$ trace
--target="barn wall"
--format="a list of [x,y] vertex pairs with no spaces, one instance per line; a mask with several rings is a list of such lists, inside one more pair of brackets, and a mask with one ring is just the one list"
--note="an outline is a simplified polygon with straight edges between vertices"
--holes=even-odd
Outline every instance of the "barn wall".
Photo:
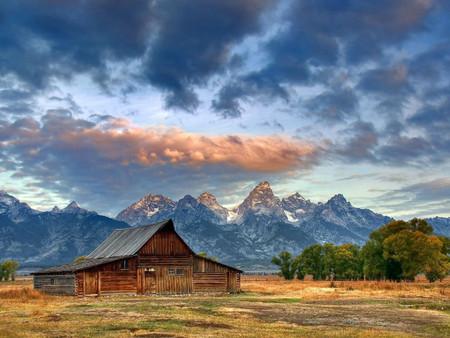
[[[156,268],[156,294],[184,294],[193,292],[192,273],[192,267],[184,266],[176,266],[172,267],[160,267]],[[177,275],[176,272],[179,268],[183,271],[183,275]],[[173,269],[176,274],[169,274],[169,269]]]
[[78,291],[78,295],[101,295],[127,293],[137,293],[137,259],[134,257],[128,259],[128,270],[121,270],[121,260],[90,268],[78,274],[77,279],[77,283],[82,292]]
[[216,273],[193,273],[193,280],[194,292],[226,292],[228,284],[227,283],[227,273],[220,272]]
[[146,255],[144,256],[139,256],[137,266],[138,268],[142,267],[165,266],[179,266],[181,265],[192,266],[192,256],[172,256],[162,255],[154,256]]
[[76,279],[74,274],[68,274],[58,275],[35,275],[33,279],[34,289],[50,294],[55,295],[61,295],[76,296]]
[[236,271],[234,270],[210,260],[201,257],[195,256],[194,259],[194,273],[215,272],[221,272],[225,273],[231,271]]
[[138,254],[141,255],[153,255],[172,256],[176,255],[183,256],[189,256],[191,252],[187,245],[186,245],[176,233],[168,231],[157,232],[139,251]]

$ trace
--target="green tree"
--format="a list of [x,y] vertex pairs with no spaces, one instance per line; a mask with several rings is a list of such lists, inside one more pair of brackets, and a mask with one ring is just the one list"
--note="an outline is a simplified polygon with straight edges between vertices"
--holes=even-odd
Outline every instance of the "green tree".
[[0,261],[0,282],[3,280],[4,276],[4,267],[2,263]]
[[19,263],[15,261],[6,261],[3,263],[4,271],[3,276],[5,281],[9,281],[8,280],[10,277],[13,282],[15,279],[16,273],[19,266]]
[[277,265],[280,269],[279,276],[283,277],[287,280],[291,280],[294,279],[295,274],[298,267],[296,264],[298,264],[298,260],[296,260],[293,265],[293,263],[292,254],[286,251],[282,251],[278,256],[274,256],[271,261],[271,263]]
[[327,243],[323,245],[323,268],[324,272],[323,273],[331,278],[331,275],[334,275],[336,271],[336,267],[335,254],[337,250],[337,247],[331,243]]
[[313,280],[320,280],[326,278],[326,273],[324,269],[324,250],[322,245],[318,244],[311,245],[313,246],[305,248],[301,255],[303,264],[303,273],[313,275]]
[[304,270],[302,257],[303,256],[299,255],[298,256],[294,258],[291,264],[292,268],[295,269],[297,278],[299,280],[303,280],[305,276],[304,274]]
[[420,273],[425,274],[430,281],[441,279],[448,273],[449,265],[448,255],[444,252],[448,252],[448,246],[446,240],[441,240],[439,237],[432,235],[433,229],[425,220],[413,219],[408,223],[407,228],[396,233],[390,234],[383,242],[383,258],[387,260],[392,260],[400,264],[403,278],[409,281],[414,280],[415,276]]
[[361,278],[362,272],[362,266],[360,262],[359,246],[352,244],[344,244],[338,247],[334,255],[335,261],[335,273],[337,279],[356,279]]
[[210,256],[205,252],[200,252],[202,253],[198,253],[197,255],[204,258],[217,262],[219,261],[218,258],[217,258],[214,256]]
[[[366,243],[361,250],[361,258],[363,262],[363,273],[366,278],[380,280],[386,276],[387,268],[387,261],[383,257],[383,247],[382,242],[374,238],[370,238]],[[379,232],[376,233],[379,234]]]

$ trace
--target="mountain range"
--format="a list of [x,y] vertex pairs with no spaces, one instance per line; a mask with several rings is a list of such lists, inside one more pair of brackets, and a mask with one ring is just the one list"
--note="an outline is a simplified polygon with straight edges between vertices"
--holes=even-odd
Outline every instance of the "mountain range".
[[[304,247],[317,243],[331,242],[338,245],[345,243],[364,244],[372,231],[394,219],[366,209],[356,208],[339,193],[325,203],[314,203],[297,193],[282,199],[275,196],[268,182],[262,182],[253,189],[245,200],[236,207],[228,209],[220,205],[212,194],[206,192],[195,198],[188,194],[177,202],[165,196],[149,194],[122,211],[113,219],[79,207],[76,202],[72,202],[65,209],[54,208],[50,211],[42,212],[35,210],[4,191],[0,191],[0,260],[13,259],[25,265],[47,266],[71,261],[77,257],[90,253],[96,247],[115,229],[147,224],[170,218],[174,220],[177,231],[191,248],[197,252],[206,252],[219,258],[221,262],[232,264],[248,270],[270,269],[270,258],[284,249],[298,255]],[[450,218],[435,217],[426,220],[435,228],[435,234],[450,236]]]

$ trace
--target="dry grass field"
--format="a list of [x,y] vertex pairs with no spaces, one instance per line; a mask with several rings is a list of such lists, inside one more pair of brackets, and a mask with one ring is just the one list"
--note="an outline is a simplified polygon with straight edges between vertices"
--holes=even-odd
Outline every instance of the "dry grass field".
[[120,337],[135,336],[164,337],[259,337],[325,336],[372,337],[450,336],[450,280],[431,284],[424,281],[411,283],[369,282],[335,282],[335,287],[330,287],[330,282],[298,281],[286,281],[274,276],[244,276],[242,283],[243,292],[239,294],[156,297],[109,297],[78,299],[73,297],[58,297],[45,295],[33,290],[31,278],[21,278],[14,282],[0,282],[0,337],[74,337],[84,336]]

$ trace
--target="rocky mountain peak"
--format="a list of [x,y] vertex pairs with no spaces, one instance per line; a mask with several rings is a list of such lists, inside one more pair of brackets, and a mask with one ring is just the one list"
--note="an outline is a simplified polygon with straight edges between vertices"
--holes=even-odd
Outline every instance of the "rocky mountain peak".
[[3,203],[9,206],[15,203],[20,201],[16,198],[10,195],[5,191],[4,190],[0,190],[0,203]]
[[65,213],[94,213],[96,212],[90,211],[89,211],[80,207],[75,201],[72,201],[70,204],[61,210],[60,211],[60,212]]
[[66,206],[63,210],[64,211],[68,211],[78,209],[80,209],[79,205],[74,201],[71,202],[71,203]]
[[59,213],[61,211],[59,207],[58,206],[54,206],[51,211],[53,213]]
[[247,200],[247,202],[251,202],[253,207],[256,204],[266,204],[266,202],[271,202],[275,199],[279,201],[279,198],[275,197],[271,188],[268,182],[266,181],[259,184],[251,191],[249,195],[244,201],[244,204]]
[[198,204],[197,200],[192,196],[190,195],[185,195],[183,198],[178,201],[177,208],[186,208],[186,207],[195,209]]
[[227,222],[228,214],[228,210],[224,207],[219,204],[216,199],[215,196],[207,192],[203,192],[197,199],[197,203],[205,205],[209,210],[213,212],[216,217],[219,224],[226,224]]
[[176,206],[175,202],[169,198],[162,195],[158,195],[148,194],[138,201],[125,209],[116,216],[116,220],[124,221],[133,226],[138,225],[146,224],[159,221],[163,219],[169,218],[170,213],[172,213]]
[[335,194],[326,204],[326,205],[331,206],[345,207],[346,208],[352,207],[351,203],[347,201],[345,197],[341,194]]
[[225,209],[218,203],[215,197],[215,196],[210,193],[206,192],[204,192],[197,198],[197,202],[203,204],[211,209],[216,209],[221,208]]
[[284,220],[286,217],[283,211],[281,202],[279,198],[274,195],[269,183],[266,181],[259,184],[252,190],[248,196],[233,212],[236,216],[236,222],[238,223],[242,222],[242,217],[246,214],[251,213],[257,215],[262,215],[280,217]]

